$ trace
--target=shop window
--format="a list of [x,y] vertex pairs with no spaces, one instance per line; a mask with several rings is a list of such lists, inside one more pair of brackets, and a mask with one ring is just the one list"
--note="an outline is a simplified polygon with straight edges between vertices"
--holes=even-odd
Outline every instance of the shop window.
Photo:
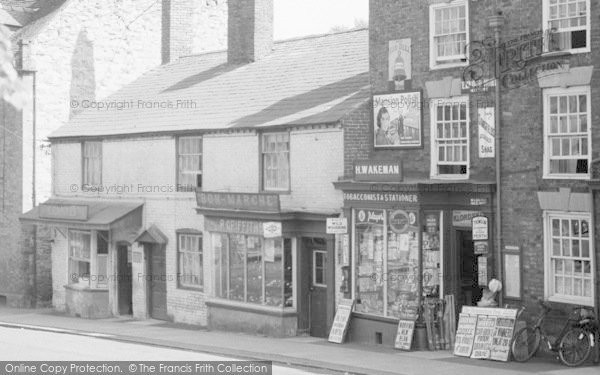
[[202,188],[202,137],[195,136],[193,137],[180,137],[178,140],[178,153],[177,158],[178,172],[177,191],[194,191],[198,188]]
[[591,153],[591,117],[590,110],[591,104],[589,87],[574,87],[570,88],[555,88],[544,90],[544,178],[551,178],[588,179],[590,175]]
[[543,0],[543,28],[546,34],[549,35],[548,46],[548,51],[568,51],[573,53],[590,51],[590,0]]
[[594,287],[594,245],[590,225],[590,214],[545,213],[545,241],[544,245],[546,273],[546,294],[549,300],[559,302],[587,305],[593,305]]
[[416,212],[400,210],[354,210],[356,243],[356,268],[357,282],[355,287],[356,311],[362,313],[381,316],[396,317],[416,317],[418,310],[418,294],[419,246],[417,218]]
[[264,190],[286,191],[290,189],[290,142],[289,133],[275,133],[263,134],[262,141],[262,182]]
[[293,307],[293,270],[291,240],[279,238],[266,238],[255,236],[236,234],[213,233],[211,237],[213,248],[215,252],[215,295],[224,299],[278,307]]
[[84,142],[82,148],[83,160],[83,175],[82,182],[84,186],[97,186],[101,185],[102,167],[102,142]]
[[423,271],[422,284],[424,297],[441,298],[442,294],[442,284],[443,276],[442,272],[443,246],[443,234],[441,230],[443,217],[443,213],[439,211],[425,212],[422,229],[422,253]]
[[89,232],[70,230],[69,233],[69,284],[90,284],[91,258],[91,233]]
[[185,287],[194,288],[202,290],[203,286],[203,257],[202,236],[197,234],[190,234],[178,233],[178,248],[179,270],[178,278],[180,287]]
[[431,117],[432,121],[431,132],[433,136],[431,155],[432,164],[431,169],[431,178],[438,178],[465,179],[469,177],[469,128],[468,97],[458,97],[456,98],[444,99],[437,100],[431,109]]
[[469,42],[469,17],[468,2],[465,0],[457,0],[448,2],[434,4],[430,5],[430,67],[433,69],[466,65],[467,61],[467,53],[466,49]]
[[326,277],[327,253],[324,251],[313,251],[313,278],[312,282],[313,286],[326,287],[327,282]]
[[97,237],[97,276],[97,287],[107,287],[108,279],[108,231],[98,231],[96,235]]

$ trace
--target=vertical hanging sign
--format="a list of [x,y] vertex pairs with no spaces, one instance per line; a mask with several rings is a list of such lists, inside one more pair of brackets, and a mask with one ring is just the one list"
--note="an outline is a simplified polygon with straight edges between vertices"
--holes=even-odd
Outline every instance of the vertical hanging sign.
[[495,158],[495,111],[494,107],[478,108],[478,129],[479,151],[479,158]]

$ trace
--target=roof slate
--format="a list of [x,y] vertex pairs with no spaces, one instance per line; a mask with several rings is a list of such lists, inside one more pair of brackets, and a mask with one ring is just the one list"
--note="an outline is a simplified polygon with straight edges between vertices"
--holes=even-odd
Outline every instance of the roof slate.
[[[199,130],[214,130],[238,128],[262,128],[276,126],[318,124],[336,122],[369,98],[368,31],[363,29],[341,33],[308,37],[275,43],[273,52],[263,60],[243,65],[231,65],[227,63],[227,53],[223,51],[185,57],[152,70],[114,94],[98,103],[105,103],[103,108],[85,110],[52,134],[50,138],[122,135]],[[74,104],[83,107],[90,104],[82,101]]]

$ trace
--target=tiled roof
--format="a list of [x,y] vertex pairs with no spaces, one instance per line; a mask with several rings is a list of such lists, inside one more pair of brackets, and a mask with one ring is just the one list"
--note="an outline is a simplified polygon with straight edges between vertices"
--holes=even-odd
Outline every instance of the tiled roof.
[[40,32],[49,21],[57,14],[57,10],[61,8],[68,0],[0,0],[0,6],[16,18],[20,17],[22,23],[24,27],[16,32],[11,37],[12,40],[26,40],[32,38]]
[[[308,37],[275,43],[273,53],[258,62],[241,65],[231,65],[226,62],[226,52],[216,52],[182,58],[175,62],[156,68],[103,101],[122,108],[87,109],[78,115],[69,123],[53,133],[50,138],[118,135],[148,133],[239,128],[257,128],[286,125],[298,125],[336,122],[353,109],[367,100],[370,94],[368,55],[368,31],[364,29],[335,34]],[[184,109],[186,102],[191,101],[191,105]],[[85,102],[74,104],[84,106]]]

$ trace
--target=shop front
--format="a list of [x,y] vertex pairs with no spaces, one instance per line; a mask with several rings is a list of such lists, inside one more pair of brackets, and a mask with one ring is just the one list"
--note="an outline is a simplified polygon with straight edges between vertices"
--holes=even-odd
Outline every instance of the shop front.
[[142,213],[143,207],[142,203],[98,200],[51,199],[21,216],[21,221],[31,224],[49,226],[51,235],[52,259],[53,303],[55,307],[72,315],[87,318],[103,318],[113,315],[132,315],[132,293],[131,248],[134,239],[142,224]]
[[492,184],[482,183],[457,183],[381,181],[354,180],[335,183],[336,187],[344,192],[344,213],[349,218],[350,246],[349,259],[351,287],[347,296],[355,301],[349,334],[349,341],[393,346],[400,319],[422,322],[425,305],[442,301],[447,295],[454,295],[456,312],[464,305],[471,306],[476,304],[493,271],[494,259],[492,251],[492,200],[494,188]]
[[198,192],[198,213],[204,215],[204,245],[213,261],[212,271],[213,291],[211,298],[207,302],[209,328],[262,334],[279,337],[307,334],[324,338],[328,334],[334,312],[334,267],[333,263],[334,237],[325,233],[326,213],[286,212],[280,209],[279,196],[275,194],[223,193]]

